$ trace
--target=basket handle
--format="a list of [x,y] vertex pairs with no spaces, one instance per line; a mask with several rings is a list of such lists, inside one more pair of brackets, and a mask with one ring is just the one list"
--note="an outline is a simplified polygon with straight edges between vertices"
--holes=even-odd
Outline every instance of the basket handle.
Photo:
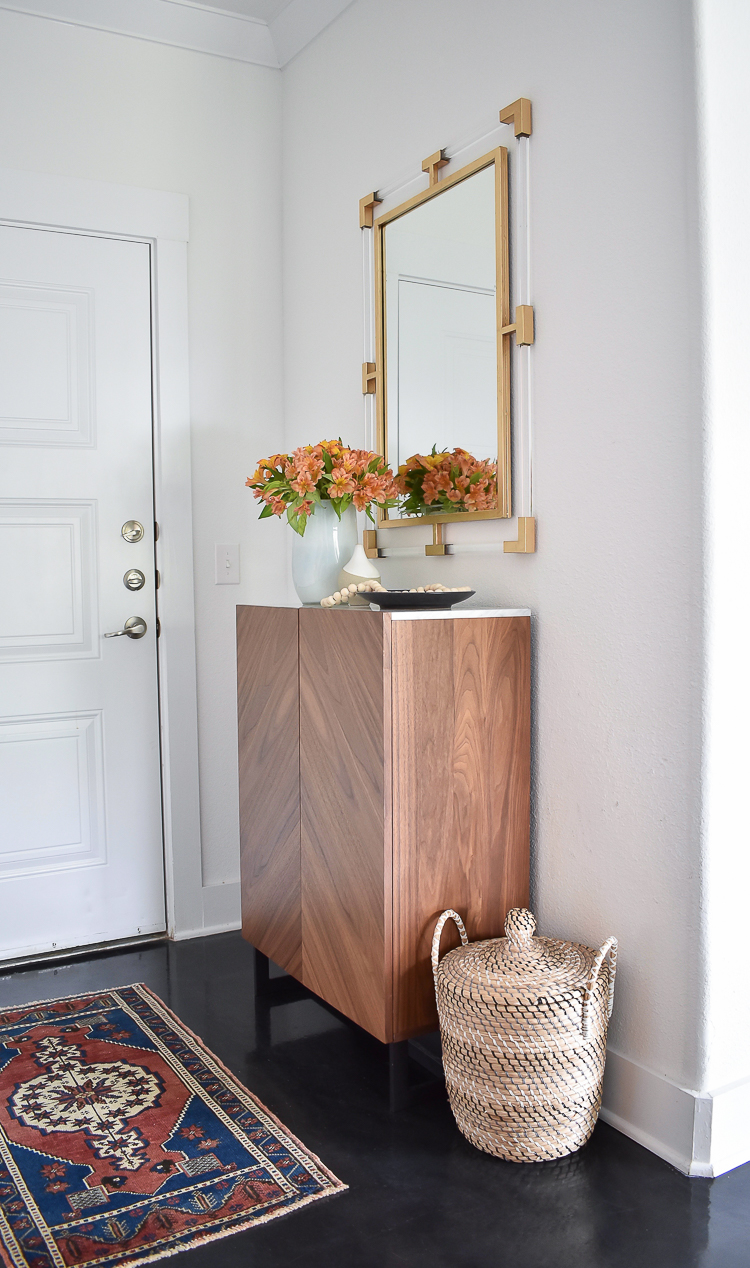
[[608,953],[610,957],[610,968],[607,1019],[611,1018],[613,1006],[618,940],[614,937],[609,937],[601,947],[592,966],[583,992],[582,1015],[582,1033],[584,1039],[588,1039],[590,1031],[590,1002],[603,961]]
[[446,909],[439,918],[432,938],[431,957],[433,976],[436,981],[439,958],[440,939],[444,926],[448,919],[453,919],[458,928],[461,939],[462,945],[467,945],[469,940],[461,917],[452,909]]

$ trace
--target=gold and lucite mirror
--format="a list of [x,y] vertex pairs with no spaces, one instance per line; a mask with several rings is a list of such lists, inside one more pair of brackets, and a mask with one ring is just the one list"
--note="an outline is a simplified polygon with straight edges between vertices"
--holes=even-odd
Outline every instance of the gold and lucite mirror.
[[[431,185],[417,196],[374,219],[376,291],[376,391],[379,449],[395,472],[401,469],[404,494],[412,494],[405,510],[379,513],[380,526],[398,526],[426,519],[434,523],[510,516],[510,393],[508,203],[507,149],[500,147],[440,180],[436,170],[446,165],[440,154],[425,162]],[[408,466],[416,455],[433,460]],[[467,456],[460,458],[447,459],[458,449]],[[416,472],[420,477],[416,487],[410,477]]]

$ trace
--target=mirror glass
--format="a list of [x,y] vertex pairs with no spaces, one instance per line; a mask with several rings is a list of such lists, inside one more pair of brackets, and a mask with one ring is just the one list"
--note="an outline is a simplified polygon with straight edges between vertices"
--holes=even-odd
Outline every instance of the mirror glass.
[[383,306],[387,461],[395,470],[414,455],[462,448],[478,459],[498,460],[498,375],[496,229],[496,180],[493,162],[383,226]]

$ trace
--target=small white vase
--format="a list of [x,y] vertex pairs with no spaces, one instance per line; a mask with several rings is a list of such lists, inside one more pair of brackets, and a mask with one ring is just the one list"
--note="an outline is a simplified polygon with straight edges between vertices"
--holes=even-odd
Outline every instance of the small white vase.
[[[381,581],[380,573],[373,561],[367,558],[362,544],[357,544],[351,557],[344,565],[337,579],[337,589],[341,589],[353,583],[358,584],[370,580]],[[349,601],[349,606],[370,608],[369,595],[355,595]]]
[[318,605],[321,599],[328,596],[336,591],[338,575],[344,563],[352,554],[357,542],[356,510],[351,505],[340,518],[329,502],[323,502],[316,506],[307,523],[304,537],[295,534],[292,555],[292,570],[294,587],[303,605]]

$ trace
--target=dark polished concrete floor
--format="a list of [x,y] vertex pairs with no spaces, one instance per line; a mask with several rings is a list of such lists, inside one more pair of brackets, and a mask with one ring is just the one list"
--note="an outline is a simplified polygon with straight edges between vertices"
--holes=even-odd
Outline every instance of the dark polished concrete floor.
[[234,933],[119,952],[52,966],[0,973],[0,1007],[141,981],[146,982],[261,1100],[350,1187],[348,1192],[268,1224],[188,1252],[173,1261],[197,1268],[388,1268],[718,1268],[750,1268],[750,1164],[715,1180],[689,1179],[602,1122],[583,1151],[555,1163],[523,1165],[505,1164],[475,1150],[457,1131],[440,1085],[416,1093],[410,1108],[392,1117],[388,1110],[388,1074],[383,1047],[309,996],[253,1001],[253,951]]

